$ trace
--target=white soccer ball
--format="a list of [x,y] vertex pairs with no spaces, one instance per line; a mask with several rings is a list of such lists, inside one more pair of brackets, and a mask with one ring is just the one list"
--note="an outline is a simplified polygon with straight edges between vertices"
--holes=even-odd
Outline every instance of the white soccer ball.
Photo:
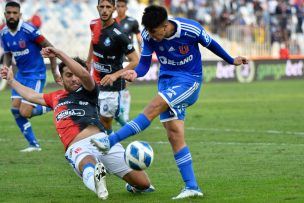
[[147,168],[152,164],[154,156],[154,153],[152,148],[147,142],[141,141],[134,141],[130,143],[126,148],[124,156],[126,164],[131,168],[135,170],[143,170]]

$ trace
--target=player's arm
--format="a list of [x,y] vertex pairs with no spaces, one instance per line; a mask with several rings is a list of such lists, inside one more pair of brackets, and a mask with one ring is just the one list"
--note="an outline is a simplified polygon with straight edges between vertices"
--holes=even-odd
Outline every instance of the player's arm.
[[[54,79],[57,84],[62,85],[62,80],[60,75],[57,69],[57,65],[56,58],[49,58],[51,67],[52,74]],[[40,40],[39,43],[42,48],[50,47],[54,47],[45,37],[44,40]]]
[[138,45],[138,50],[140,54],[141,52],[142,39],[140,30],[138,21],[134,19],[133,24],[134,22],[133,26],[132,31],[136,36],[137,41]]
[[43,48],[41,52],[43,57],[52,58],[58,57],[71,71],[73,74],[79,78],[83,86],[86,90],[91,91],[95,88],[95,83],[93,79],[90,74],[85,67],[82,66],[77,62],[64,53],[64,52],[53,47],[46,47],[48,48]]
[[235,65],[247,64],[248,62],[248,61],[245,57],[239,56],[235,58],[233,58],[223,49],[221,45],[220,45],[208,35],[204,28],[199,25],[198,25],[201,30],[201,32],[198,38],[200,44],[208,49],[221,58],[227,62],[227,63]]
[[6,52],[5,54],[4,52],[3,59],[3,65],[6,65],[8,67],[12,65],[12,56],[11,52]]
[[125,56],[128,58],[129,64],[124,68],[120,70],[115,72],[116,73],[109,74],[103,77],[100,82],[100,85],[105,86],[109,85],[113,85],[113,82],[117,80],[118,78],[122,76],[123,72],[125,72],[129,70],[134,70],[134,69],[138,63],[139,59],[138,60],[138,56],[135,50],[132,50],[134,51]]
[[141,35],[142,34],[138,33],[137,32],[136,37],[137,40],[139,53],[141,53],[141,48],[142,40]]
[[237,58],[233,58],[214,40],[213,39],[207,48],[215,54],[220,57],[228,63],[231,64],[236,65],[247,64],[248,62],[248,61],[245,57],[239,56],[235,57]]
[[121,77],[129,81],[133,81],[138,77],[143,77],[149,70],[151,63],[152,58],[153,50],[150,46],[148,41],[147,40],[143,40],[143,48],[141,52],[141,55],[140,60],[138,64],[135,68],[134,70],[128,70],[122,73]]
[[124,71],[121,75],[122,78],[126,80],[131,82],[135,80],[135,79],[139,77],[143,77],[148,71],[151,64],[152,55],[148,56],[144,56],[142,55],[138,64],[135,68],[134,70],[130,70]]
[[93,56],[93,45],[91,41],[90,44],[90,45],[88,54],[86,62],[87,67],[89,72],[91,71],[91,67]]
[[44,105],[44,106],[46,105],[45,101],[43,97],[43,94],[35,92],[34,90],[25,86],[21,84],[17,81],[15,80],[13,75],[12,66],[8,67],[6,66],[2,66],[4,67],[0,70],[1,76],[2,78],[7,80],[7,83],[15,90],[25,99],[30,102],[37,104]]

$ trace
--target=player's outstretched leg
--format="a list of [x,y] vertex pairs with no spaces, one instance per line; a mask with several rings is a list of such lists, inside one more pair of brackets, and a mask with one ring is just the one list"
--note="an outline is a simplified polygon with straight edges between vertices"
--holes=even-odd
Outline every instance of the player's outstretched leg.
[[186,186],[178,196],[171,198],[174,199],[182,199],[190,197],[199,196],[203,196],[203,194],[197,184],[192,165],[192,158],[188,146],[185,146],[184,148],[177,152],[174,156],[175,160]]
[[108,191],[106,185],[106,170],[104,166],[101,162],[97,162],[95,166],[94,178],[96,191],[98,198],[102,199],[104,200],[108,198]]
[[139,133],[144,130],[150,125],[151,121],[143,114],[139,114],[136,118],[129,122],[121,128],[118,131],[107,137],[97,138],[93,138],[91,141],[92,144],[98,148],[101,152],[106,153],[110,150],[110,148],[116,144],[117,143],[131,136]]
[[22,116],[21,115],[19,109],[15,108],[12,108],[11,111],[20,130],[23,134],[27,141],[28,141],[29,145],[28,147],[22,150],[19,151],[22,152],[28,152],[37,151],[41,151],[40,145],[39,144],[35,137],[35,136],[32,130],[31,124],[28,120],[28,119]]
[[129,116],[131,104],[131,95],[128,89],[126,89],[128,88],[124,89],[122,94],[123,96],[122,95],[123,116],[124,119],[127,123],[129,120]]

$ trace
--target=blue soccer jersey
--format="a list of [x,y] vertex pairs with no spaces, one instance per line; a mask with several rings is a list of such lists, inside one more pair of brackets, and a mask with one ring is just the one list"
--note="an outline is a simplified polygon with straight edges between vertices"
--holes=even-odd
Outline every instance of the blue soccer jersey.
[[161,65],[160,68],[159,76],[166,75],[176,76],[197,79],[197,81],[202,81],[202,67],[201,56],[199,48],[199,44],[205,47],[208,47],[212,40],[210,36],[206,32],[202,26],[197,22],[189,19],[179,18],[169,19],[169,21],[175,24],[177,29],[174,35],[169,38],[165,38],[160,42],[153,40],[149,35],[147,30],[145,28],[142,32],[143,41],[142,56],[151,56],[154,50]]
[[46,79],[46,67],[44,63],[43,59],[40,53],[41,49],[39,43],[45,39],[37,29],[31,25],[27,23],[20,20],[18,27],[17,32],[13,33],[9,30],[7,26],[2,30],[1,35],[2,44],[5,53],[10,52],[13,56],[16,62],[18,69],[18,76],[23,78],[40,79]]

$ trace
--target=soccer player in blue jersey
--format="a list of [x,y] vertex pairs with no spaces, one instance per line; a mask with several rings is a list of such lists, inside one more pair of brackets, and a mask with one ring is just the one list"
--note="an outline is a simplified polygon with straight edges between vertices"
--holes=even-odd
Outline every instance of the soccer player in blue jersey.
[[131,70],[125,71],[122,75],[123,78],[132,81],[137,77],[142,77],[147,73],[150,66],[153,51],[156,52],[160,64],[160,68],[158,84],[158,95],[146,107],[143,112],[115,133],[103,139],[92,139],[91,141],[102,151],[106,153],[114,144],[123,140],[131,136],[139,133],[148,127],[153,119],[160,115],[160,119],[165,129],[174,154],[174,158],[183,180],[185,184],[185,187],[180,194],[172,199],[182,199],[195,196],[203,196],[195,178],[190,151],[184,139],[184,124],[186,109],[197,101],[202,82],[202,68],[201,55],[199,49],[199,43],[223,59],[230,64],[239,65],[248,63],[247,59],[240,56],[233,58],[228,54],[224,50],[218,43],[211,38],[200,24],[193,20],[181,18],[169,19],[165,8],[159,6],[151,5],[145,9],[142,19],[142,23],[145,28],[142,33],[143,41],[143,46],[140,61],[135,70]]
[[[6,25],[1,32],[1,40],[4,51],[4,59],[3,64],[9,67],[12,63],[12,56],[15,59],[18,70],[15,76],[17,81],[24,85],[33,89],[38,92],[41,92],[44,86],[46,77],[46,67],[40,52],[41,48],[44,47],[51,46],[50,42],[33,26],[21,20],[20,4],[14,1],[10,1],[5,6],[5,11]],[[28,142],[29,146],[20,152],[24,152],[40,151],[41,148],[34,134],[30,123],[27,119],[34,116],[43,114],[51,109],[39,105],[33,104],[25,100],[13,89],[12,92],[12,106],[11,111],[15,119],[18,126]],[[51,59],[52,72],[55,79],[59,84],[61,80],[59,74],[56,73],[56,59]]]

